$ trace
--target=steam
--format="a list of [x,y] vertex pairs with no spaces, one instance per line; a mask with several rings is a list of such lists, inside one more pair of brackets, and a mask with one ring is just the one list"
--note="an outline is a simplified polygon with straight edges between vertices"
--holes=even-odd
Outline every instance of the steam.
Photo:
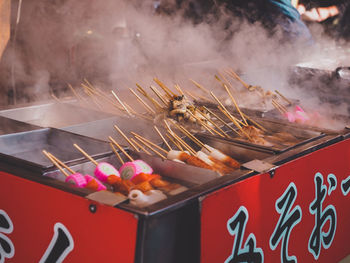
[[[13,51],[12,62],[15,66],[17,86],[25,85],[24,92],[30,100],[49,98],[52,91],[58,94],[62,91],[68,91],[65,83],[79,84],[84,77],[107,89],[116,88],[121,91],[134,86],[136,82],[148,87],[155,75],[170,86],[176,83],[186,89],[193,86],[188,80],[193,79],[199,82],[208,89],[221,90],[220,84],[214,79],[214,74],[226,67],[231,67],[242,74],[242,78],[250,84],[262,86],[266,90],[278,90],[286,96],[294,98],[306,98],[311,96],[306,89],[293,87],[289,84],[291,67],[302,61],[317,61],[331,56],[335,64],[345,57],[338,49],[339,43],[325,36],[320,27],[314,26],[311,30],[317,44],[313,46],[298,46],[293,43],[280,42],[284,35],[277,31],[272,37],[259,23],[249,24],[219,9],[217,13],[208,16],[205,23],[194,23],[185,19],[181,10],[169,16],[155,14],[154,6],[149,1],[142,1],[141,7],[130,1],[73,1],[42,1],[34,7],[33,3],[22,6],[22,19],[19,24],[19,40],[24,43],[25,50]],[[312,109],[320,107],[319,101],[308,102]],[[325,46],[329,51],[325,53]],[[233,84],[240,87],[237,82]],[[344,112],[343,107],[340,112]]]

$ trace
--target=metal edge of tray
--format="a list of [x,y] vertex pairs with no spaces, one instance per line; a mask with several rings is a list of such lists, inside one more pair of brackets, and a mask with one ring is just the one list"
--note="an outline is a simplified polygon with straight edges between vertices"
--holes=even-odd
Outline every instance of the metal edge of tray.
[[[15,166],[20,164],[24,167],[37,173],[43,173],[48,170],[55,170],[54,165],[50,164],[49,166],[45,166],[23,159],[13,156],[8,154],[0,153],[0,160],[7,163],[11,164]],[[18,136],[22,133],[25,137],[25,134],[29,134],[42,132],[46,131],[49,133],[50,131],[57,132],[64,134],[65,133],[70,135],[77,136],[77,138],[85,139],[88,141],[92,141],[98,143],[102,145],[106,145],[106,148],[110,148],[106,142],[96,139],[85,136],[54,128],[42,128],[36,130],[28,131],[14,134],[2,135],[1,134],[0,139],[4,137],[11,137]],[[112,149],[98,153],[90,154],[92,158],[100,158],[112,154]],[[72,165],[78,163],[84,162],[86,159],[82,154],[81,157],[66,161],[64,162],[68,165]]]

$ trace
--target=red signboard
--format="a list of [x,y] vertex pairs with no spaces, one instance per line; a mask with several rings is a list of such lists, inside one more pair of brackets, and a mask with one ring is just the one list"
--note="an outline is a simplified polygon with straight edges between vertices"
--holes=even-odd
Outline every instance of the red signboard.
[[338,262],[350,254],[349,238],[350,226],[350,140],[345,140],[285,164],[276,169],[273,177],[269,173],[257,175],[224,188],[210,194],[202,201],[201,228],[201,263],[222,262]]
[[[15,176],[0,172],[0,262],[12,263],[29,262],[85,262],[134,262],[137,231],[137,220],[134,215],[113,207],[95,203],[84,198],[50,187]],[[96,211],[91,212],[89,208],[91,204],[96,205]]]

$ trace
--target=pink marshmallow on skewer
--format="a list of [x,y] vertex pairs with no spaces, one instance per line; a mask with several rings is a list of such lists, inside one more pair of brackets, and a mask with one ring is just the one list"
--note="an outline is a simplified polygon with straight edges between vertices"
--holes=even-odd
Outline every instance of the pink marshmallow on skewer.
[[87,181],[83,174],[77,173],[73,173],[75,174],[72,174],[67,177],[66,176],[65,182],[69,183],[78,188],[83,188],[87,185]]

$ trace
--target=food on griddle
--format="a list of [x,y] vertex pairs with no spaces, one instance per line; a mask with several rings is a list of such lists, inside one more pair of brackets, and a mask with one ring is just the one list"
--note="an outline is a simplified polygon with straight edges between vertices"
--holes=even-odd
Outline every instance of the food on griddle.
[[129,192],[128,198],[130,199],[130,203],[134,205],[139,207],[143,207],[158,202],[167,198],[167,196],[159,190],[151,190],[145,193],[142,192],[142,191],[135,189]]
[[122,179],[129,180],[131,180],[140,173],[151,174],[153,173],[153,170],[148,164],[141,160],[135,160],[133,161],[124,163],[119,170],[120,175]]
[[[106,190],[107,189],[98,179],[93,177],[89,175],[85,175],[85,176],[81,174],[76,172],[66,165],[63,162],[53,155],[44,150],[43,151],[44,155],[66,176],[65,182],[66,182],[78,188],[85,188],[96,191]],[[68,170],[71,174],[70,175],[61,167],[63,167]]]
[[206,144],[205,144],[203,148],[200,150],[212,157],[220,161],[226,165],[233,168],[237,169],[240,167],[240,163],[231,157],[212,147]]
[[112,165],[108,163],[104,162],[99,163],[96,161],[80,147],[76,144],[73,144],[73,146],[77,149],[86,157],[93,163],[97,166],[96,167],[94,171],[95,176],[100,180],[103,182],[106,182],[108,177],[111,175],[120,176],[120,175],[117,169]]

